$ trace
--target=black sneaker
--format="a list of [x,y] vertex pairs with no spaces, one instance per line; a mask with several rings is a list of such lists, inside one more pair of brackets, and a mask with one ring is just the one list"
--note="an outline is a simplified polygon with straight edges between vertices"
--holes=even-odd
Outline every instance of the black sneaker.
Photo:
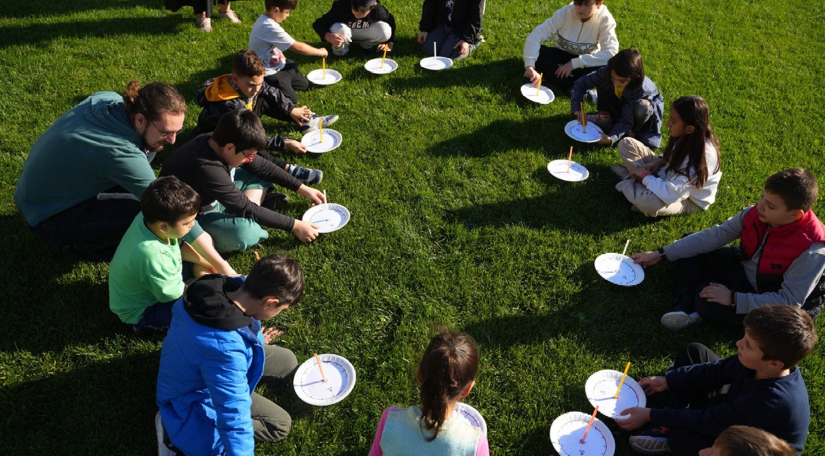
[[660,455],[673,454],[669,446],[667,438],[669,431],[667,427],[654,427],[630,437],[629,442],[632,449],[637,453],[647,455]]
[[264,198],[261,207],[266,208],[271,210],[275,210],[286,205],[289,201],[288,195],[278,192],[270,191]]

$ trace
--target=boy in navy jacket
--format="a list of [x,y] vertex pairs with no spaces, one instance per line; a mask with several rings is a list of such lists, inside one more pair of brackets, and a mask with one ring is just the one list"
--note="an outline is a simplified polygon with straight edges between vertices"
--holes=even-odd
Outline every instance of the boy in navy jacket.
[[764,306],[751,311],[744,319],[745,336],[737,342],[737,355],[722,360],[702,344],[691,344],[676,357],[674,368],[662,376],[647,377],[638,382],[648,395],[667,390],[671,392],[671,406],[659,409],[633,407],[620,412],[627,418],[615,421],[625,430],[634,430],[649,422],[654,426],[650,431],[630,438],[631,447],[643,454],[673,454],[695,455],[704,448],[710,447],[721,432],[733,425],[745,425],[765,430],[784,440],[801,453],[807,436],[810,419],[810,406],[805,384],[797,364],[812,351],[817,341],[815,326],[810,316],[798,307],[784,306]]

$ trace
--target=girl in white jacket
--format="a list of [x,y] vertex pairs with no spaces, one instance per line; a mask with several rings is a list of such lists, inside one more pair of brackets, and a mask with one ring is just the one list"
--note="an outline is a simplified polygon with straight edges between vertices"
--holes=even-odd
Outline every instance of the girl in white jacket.
[[[602,0],[576,0],[556,11],[552,17],[535,28],[526,40],[523,53],[525,74],[534,86],[538,87],[540,73],[544,74],[542,79],[569,93],[577,79],[607,64],[608,60],[618,52],[619,45],[615,30],[617,24]],[[553,39],[554,47],[543,46],[542,43]]]
[[718,185],[721,178],[719,142],[710,125],[708,107],[704,99],[698,96],[685,96],[678,99],[672,104],[667,126],[670,131],[670,137],[662,156],[658,156],[650,149],[632,137],[625,137],[617,145],[623,164],[616,164],[610,169],[624,179],[615,186],[634,205],[630,208],[650,217],[676,215],[706,210],[715,200]]

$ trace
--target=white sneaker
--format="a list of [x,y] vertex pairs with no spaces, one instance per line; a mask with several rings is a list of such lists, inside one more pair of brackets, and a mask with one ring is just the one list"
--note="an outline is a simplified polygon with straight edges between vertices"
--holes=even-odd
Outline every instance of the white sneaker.
[[158,446],[158,456],[176,456],[176,452],[168,447],[165,442],[166,438],[165,430],[162,423],[160,412],[158,411],[155,417],[155,422],[156,434]]
[[643,436],[631,436],[629,439],[630,446],[635,452],[646,455],[659,455],[672,454],[672,451],[669,446],[667,439],[663,437]]
[[220,11],[219,13],[219,17],[222,18],[228,19],[234,24],[241,24],[242,22],[237,15],[234,10],[227,10],[225,11]]
[[196,20],[196,24],[197,28],[207,33],[212,31],[211,23],[211,19],[206,17],[197,17]]
[[661,318],[661,324],[667,328],[673,330],[680,330],[703,320],[697,312],[688,313],[681,311],[674,311],[664,314]]

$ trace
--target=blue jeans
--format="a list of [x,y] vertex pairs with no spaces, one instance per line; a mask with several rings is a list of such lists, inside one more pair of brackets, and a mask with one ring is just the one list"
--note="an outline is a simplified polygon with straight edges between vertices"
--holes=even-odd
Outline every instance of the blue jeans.
[[141,319],[138,323],[129,326],[136,332],[143,330],[150,332],[164,332],[170,327],[172,316],[172,307],[177,300],[165,303],[158,303],[146,308]]

